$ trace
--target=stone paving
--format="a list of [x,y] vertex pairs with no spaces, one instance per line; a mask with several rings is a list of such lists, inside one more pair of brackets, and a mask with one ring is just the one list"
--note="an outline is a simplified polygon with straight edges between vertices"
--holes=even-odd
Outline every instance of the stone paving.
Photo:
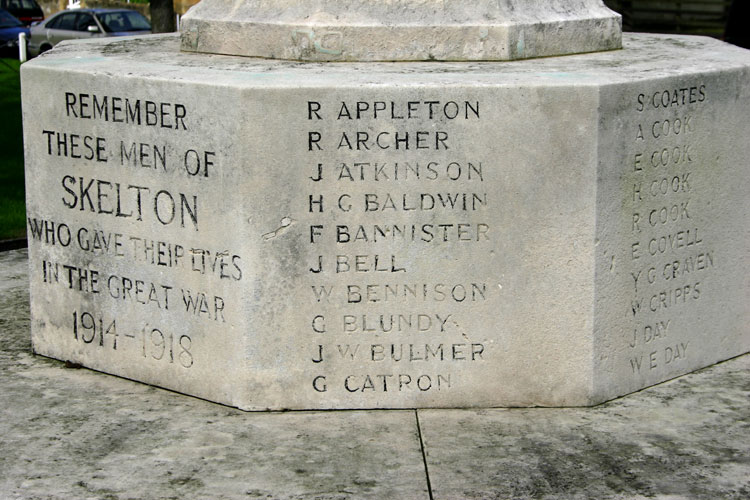
[[750,496],[750,354],[593,408],[246,413],[242,411],[33,355],[30,346],[26,250],[0,251],[0,498],[5,499],[390,499],[588,499],[742,499]]

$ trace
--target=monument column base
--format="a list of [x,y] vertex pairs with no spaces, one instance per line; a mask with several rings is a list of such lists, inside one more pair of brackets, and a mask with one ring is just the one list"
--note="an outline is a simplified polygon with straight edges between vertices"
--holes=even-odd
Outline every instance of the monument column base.
[[750,52],[706,38],[626,34],[623,50],[507,63],[348,63],[321,65],[180,52],[178,36],[99,40],[62,46],[22,66],[33,348],[36,353],[244,409],[407,408],[593,405],[750,351],[749,208]]

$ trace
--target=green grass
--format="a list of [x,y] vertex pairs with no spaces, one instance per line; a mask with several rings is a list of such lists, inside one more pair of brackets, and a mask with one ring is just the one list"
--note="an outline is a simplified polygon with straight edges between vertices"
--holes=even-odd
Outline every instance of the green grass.
[[22,129],[19,68],[20,64],[17,60],[9,59],[0,59],[0,240],[25,237],[25,217],[24,174]]

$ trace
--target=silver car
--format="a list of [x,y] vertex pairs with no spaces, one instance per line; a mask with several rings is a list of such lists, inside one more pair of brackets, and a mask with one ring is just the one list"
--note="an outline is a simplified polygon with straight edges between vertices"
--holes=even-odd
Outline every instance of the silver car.
[[151,27],[149,21],[138,12],[124,9],[76,9],[59,12],[41,23],[31,26],[30,30],[31,34],[28,46],[28,55],[32,57],[44,52],[63,40],[78,39],[85,39],[97,37],[125,36],[138,34],[151,33]]

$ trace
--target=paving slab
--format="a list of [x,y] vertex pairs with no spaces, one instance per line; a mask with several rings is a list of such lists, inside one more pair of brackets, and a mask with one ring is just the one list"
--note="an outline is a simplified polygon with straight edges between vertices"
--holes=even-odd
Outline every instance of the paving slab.
[[175,393],[33,355],[30,343],[26,251],[0,252],[0,451],[0,499],[118,499],[259,498],[292,499],[394,498],[429,499],[414,411],[256,413],[252,414]]
[[594,408],[582,409],[419,410],[419,418],[434,499],[543,499],[562,498],[623,499],[646,498],[675,499],[750,499],[750,357],[746,355]]

